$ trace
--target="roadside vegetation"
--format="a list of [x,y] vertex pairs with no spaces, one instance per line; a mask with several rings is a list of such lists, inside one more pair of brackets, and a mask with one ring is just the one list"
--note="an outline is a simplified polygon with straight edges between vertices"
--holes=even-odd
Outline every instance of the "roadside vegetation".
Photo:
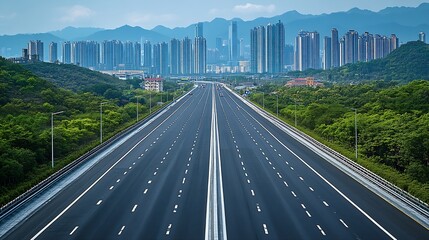
[[382,81],[353,85],[337,85],[327,88],[292,88],[275,85],[264,85],[252,91],[248,97],[250,100],[274,114],[277,114],[277,96],[278,98],[279,117],[294,126],[296,118],[297,127],[313,137],[342,153],[354,160],[355,140],[355,108],[357,113],[358,139],[358,150],[359,154],[357,162],[389,181],[424,201],[429,203],[429,81],[420,80],[401,85],[396,82],[388,82]]
[[[68,90],[59,87],[47,80],[41,78],[19,65],[8,62],[0,57],[0,206],[5,204],[64,166],[99,144],[100,126],[100,104],[103,103],[103,141],[136,122],[137,98],[138,98],[140,120],[160,108],[162,104],[174,99],[193,86],[189,84],[181,87],[175,82],[168,82],[164,84],[164,93],[150,93],[139,88],[139,80],[122,81],[103,76],[109,80],[109,84],[105,84],[104,92],[97,92],[97,85],[102,84],[99,79],[91,82],[92,77],[97,78],[98,73],[94,76],[88,74],[94,74],[86,69],[64,65],[46,64],[47,68],[58,73],[63,67],[72,68],[75,73],[88,81],[87,85],[83,82],[76,83],[68,82],[69,86],[79,86],[79,88]],[[65,111],[54,116],[54,141],[55,167],[51,169],[51,113]],[[88,89],[94,89],[94,91],[84,89],[89,85]],[[60,76],[63,81],[68,80]],[[121,88],[116,86],[127,86]]]

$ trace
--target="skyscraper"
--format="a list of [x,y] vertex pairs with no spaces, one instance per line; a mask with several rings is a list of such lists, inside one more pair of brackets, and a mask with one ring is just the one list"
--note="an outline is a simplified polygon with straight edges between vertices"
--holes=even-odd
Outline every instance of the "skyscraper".
[[206,72],[207,51],[206,41],[207,40],[203,37],[196,37],[194,43],[194,73],[197,74],[205,74]]
[[350,30],[346,33],[345,38],[345,64],[354,63],[358,62],[358,39],[359,37],[358,32],[353,30]]
[[180,45],[181,45],[179,40],[172,38],[170,42],[170,74],[175,75],[179,74],[180,70]]
[[419,35],[419,41],[424,42],[422,43],[426,43],[426,37],[424,32],[420,32]]
[[62,43],[62,63],[69,64],[71,63],[71,43],[68,41]]
[[158,75],[160,74],[161,56],[160,43],[158,43],[153,45],[153,50],[152,48],[153,54],[152,64],[153,66],[152,73],[156,75]]
[[192,60],[192,40],[187,37],[185,37],[180,43],[180,73],[183,74],[192,74],[194,69],[193,63]]
[[160,74],[164,76],[167,75],[168,75],[169,71],[169,50],[168,43],[164,42],[163,41],[160,45]]
[[140,42],[135,42],[134,45],[134,69],[136,70],[140,70],[141,68],[141,51],[142,53],[141,44]]
[[284,25],[280,21],[276,24],[269,24],[266,29],[266,71],[269,73],[281,73],[283,69],[284,65],[284,58],[285,34]]
[[320,56],[320,36],[318,32],[316,31],[309,33],[310,39],[310,65],[309,67],[313,69],[319,69],[321,68],[320,63],[321,65]]
[[127,41],[123,43],[124,51],[124,61],[125,69],[131,70],[129,69],[135,69],[134,64],[135,57],[134,54],[134,46],[133,42]]
[[150,69],[152,66],[152,46],[150,42],[151,41],[145,41],[143,48],[144,50],[144,58],[143,67],[148,68]]
[[41,40],[37,40],[35,41],[30,41],[28,44],[28,49],[29,59],[33,61],[44,61],[44,49],[43,42],[39,41]]
[[266,71],[266,34],[265,27],[263,26],[259,26],[251,30],[251,72],[256,73],[265,73]]
[[229,27],[229,42],[228,47],[229,57],[229,61],[234,62],[236,62],[238,59],[238,46],[237,27],[237,22],[235,21],[231,21]]
[[334,27],[331,31],[331,63],[332,67],[339,67],[340,65],[340,54],[339,43],[338,30],[335,28]]
[[390,48],[391,52],[395,50],[399,47],[399,39],[395,34],[391,34],[390,41]]
[[340,65],[341,66],[345,65],[345,38],[344,36],[342,37],[341,38],[339,42],[339,53],[340,59],[339,57]]
[[331,56],[332,52],[331,47],[332,46],[331,39],[330,37],[325,36],[324,39],[324,46],[323,63],[323,69],[326,70],[331,69],[332,66],[331,61],[332,57]]
[[53,42],[51,42],[49,46],[49,62],[54,63],[58,60],[58,47],[57,43]]
[[196,24],[195,27],[195,35],[196,39],[198,37],[204,37],[203,34],[203,24],[204,23],[200,22]]

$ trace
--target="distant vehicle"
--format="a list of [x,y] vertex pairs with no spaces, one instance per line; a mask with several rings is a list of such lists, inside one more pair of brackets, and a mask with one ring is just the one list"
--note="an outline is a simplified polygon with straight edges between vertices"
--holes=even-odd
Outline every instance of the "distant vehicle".
[[223,93],[219,93],[219,96],[222,97],[223,97]]
[[190,92],[189,95],[193,95],[193,92]]

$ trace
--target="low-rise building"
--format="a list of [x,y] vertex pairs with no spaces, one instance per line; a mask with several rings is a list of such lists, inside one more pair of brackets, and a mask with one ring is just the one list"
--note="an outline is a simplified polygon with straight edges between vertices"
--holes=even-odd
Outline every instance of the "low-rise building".
[[163,90],[163,79],[161,78],[145,78],[144,81],[144,89],[146,90],[158,92],[162,92]]
[[317,82],[318,81],[314,80],[314,77],[308,77],[306,78],[297,78],[287,82],[285,86],[290,87],[319,87],[317,86],[323,87],[323,83]]

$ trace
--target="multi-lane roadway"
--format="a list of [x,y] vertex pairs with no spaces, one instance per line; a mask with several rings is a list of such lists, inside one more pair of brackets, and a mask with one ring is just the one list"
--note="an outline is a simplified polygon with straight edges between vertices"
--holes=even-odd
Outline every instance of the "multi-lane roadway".
[[429,239],[429,231],[393,206],[302,145],[245,104],[235,95],[219,85],[205,83],[194,89],[191,95],[187,95],[117,147],[111,149],[89,169],[3,236],[7,239],[205,239],[417,239]]

